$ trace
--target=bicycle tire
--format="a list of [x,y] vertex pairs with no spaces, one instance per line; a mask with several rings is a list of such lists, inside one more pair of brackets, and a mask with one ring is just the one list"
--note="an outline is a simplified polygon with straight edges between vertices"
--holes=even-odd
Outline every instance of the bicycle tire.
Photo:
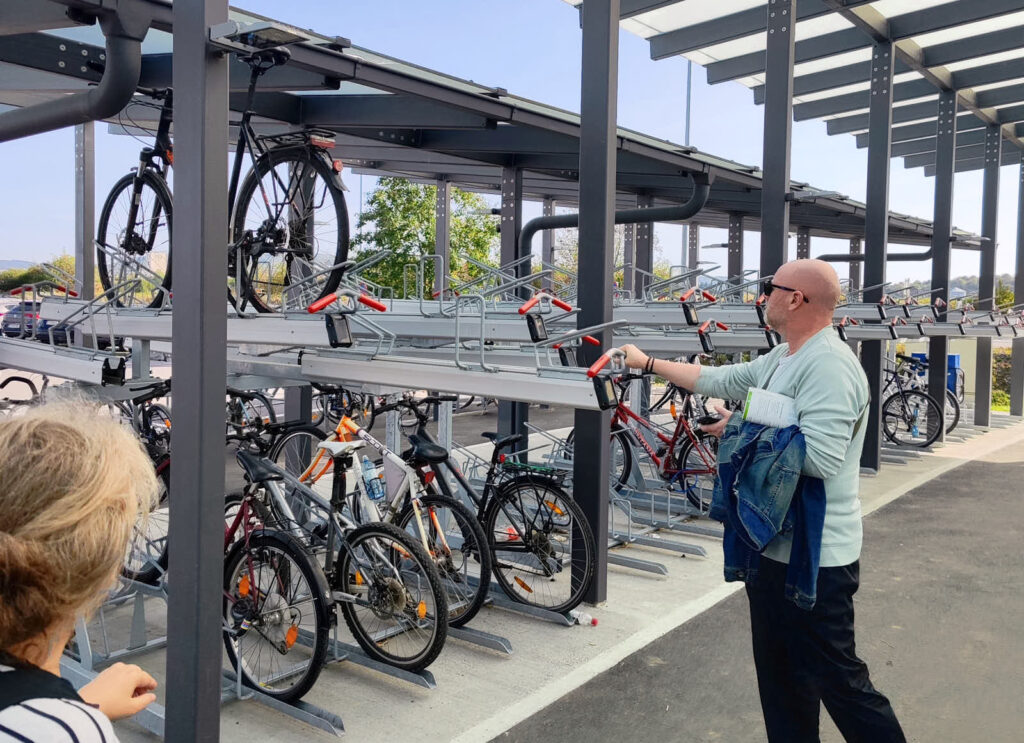
[[[929,420],[938,422],[943,420],[939,405],[932,397],[918,390],[896,391],[885,399],[881,406],[882,431],[889,440],[900,446],[920,448],[927,447],[936,441],[941,432],[940,424],[928,425]],[[921,423],[921,414],[923,410],[928,417],[924,422],[924,431],[922,436]],[[902,433],[901,426],[906,428],[907,439],[900,438]]]
[[[377,522],[359,526],[346,533],[335,573],[334,589],[349,595],[367,594],[361,601],[340,601],[341,612],[349,629],[364,652],[372,658],[407,671],[418,672],[429,666],[442,651],[447,634],[448,614],[445,592],[436,567],[421,545],[394,525]],[[410,601],[415,609],[413,625],[431,618],[431,605],[434,610],[422,648],[402,654],[396,641],[411,632],[379,628],[374,631],[366,625],[372,616],[385,620],[385,615],[398,619],[399,626],[408,626],[412,617],[407,616]],[[353,567],[357,550],[370,540],[387,540],[393,545],[386,549],[386,570],[379,554],[374,560],[383,570],[367,577],[358,569]],[[402,597],[398,595],[397,579],[387,575],[398,565],[401,574],[408,570],[413,572],[412,589],[401,580]],[[368,609],[360,613],[356,608]]]
[[[170,464],[170,455],[165,455],[153,464],[162,490],[153,509],[146,517],[146,531],[144,535],[139,533],[137,526],[133,528],[132,537],[127,547],[128,552],[121,569],[121,575],[128,580],[155,586],[167,570],[168,563],[167,528],[169,524]],[[144,543],[145,553],[140,566],[134,567],[129,563],[131,553],[137,549],[140,536]],[[151,531],[155,528],[163,534],[155,541],[151,539]]]
[[[676,469],[687,471],[697,470],[698,474],[692,475],[692,483],[688,475],[683,476],[683,482],[678,483],[683,490],[689,504],[705,515],[710,509],[715,475],[714,471],[707,467],[703,457],[697,452],[692,442],[687,438],[684,445],[680,448],[674,463]],[[709,446],[713,460],[717,458],[717,439],[709,437],[704,442],[712,442]]]
[[[500,486],[487,508],[484,518],[484,527],[492,554],[494,576],[506,595],[517,602],[560,613],[573,609],[582,601],[593,579],[595,571],[595,546],[589,523],[581,509],[563,489],[547,478],[525,475],[507,481]],[[523,495],[546,505],[536,509],[538,516],[544,515],[548,523],[529,519],[523,506]],[[527,562],[517,563],[511,561],[513,555],[528,553],[541,567],[535,567]],[[564,590],[556,597],[540,588],[556,585]],[[567,557],[569,567],[567,580],[561,580],[564,569],[562,562]],[[552,555],[555,545],[564,547],[560,555]],[[524,534],[527,522],[531,522],[528,534]],[[536,576],[545,577],[544,581],[533,580]],[[558,516],[558,525],[549,517]]]
[[[291,474],[297,477],[301,476],[316,455],[317,444],[324,440],[327,436],[323,430],[313,424],[302,424],[289,429],[276,440],[269,453],[268,458]],[[308,444],[308,451],[305,444],[301,443],[304,439]]]
[[[171,248],[173,208],[172,196],[164,178],[149,169],[144,169],[140,177],[142,182],[143,188],[147,187],[154,192],[159,209],[151,218],[159,219],[161,210],[166,216],[167,238],[167,255],[160,286],[168,292],[171,288],[172,261]],[[116,182],[107,196],[100,213],[97,230],[97,241],[99,245],[112,246],[123,254],[125,250],[125,241],[117,235],[112,236],[118,238],[115,242],[111,242],[107,233],[117,203],[123,191],[131,189],[136,179],[135,172],[126,175]],[[103,291],[108,291],[122,281],[113,280],[109,263],[110,258],[104,250],[97,246],[96,251],[96,266]],[[160,306],[164,301],[164,293],[154,286],[152,293],[145,306],[150,308]],[[146,253],[152,252],[154,246],[149,239],[136,235],[133,230],[133,243],[139,250],[144,243],[147,247]],[[118,297],[115,305],[122,307],[127,305]],[[127,265],[123,260],[121,265]]]
[[[231,547],[225,559],[223,617],[225,623],[224,642],[230,663],[246,685],[287,703],[301,698],[315,683],[326,660],[331,622],[329,590],[321,567],[293,537],[276,531],[261,530],[251,534],[247,540],[240,540]],[[251,568],[260,558],[261,551],[276,551],[291,561],[308,587],[308,599],[303,595],[290,600],[275,594],[276,590],[264,591],[262,581],[257,581],[257,596],[267,594],[263,605],[250,606],[246,602],[252,589]],[[273,652],[288,656],[294,652],[301,670],[296,673],[297,680],[283,688],[274,688],[270,682],[282,672],[271,674],[268,680],[257,679],[246,666],[244,649],[241,663],[236,643],[255,632],[272,647],[266,658],[274,659]],[[299,597],[310,606],[312,628],[298,629],[299,624],[292,624],[281,636],[281,626],[286,616],[294,622],[304,616],[295,606]],[[277,618],[277,626],[264,632],[252,621],[264,613]],[[281,583],[283,571],[276,567],[271,576],[272,582]],[[277,605],[265,612],[261,610],[272,601],[277,604],[284,600],[284,606]],[[290,567],[284,579],[290,584],[293,580]],[[250,572],[238,577],[239,568],[248,568]],[[286,648],[285,654],[279,650],[282,642]],[[261,651],[256,660],[264,657]]]
[[[321,269],[346,261],[349,250],[349,218],[343,191],[334,185],[335,174],[321,156],[307,146],[276,147],[257,159],[241,184],[232,221],[232,242],[238,246],[241,236],[245,234],[250,202],[256,197],[254,202],[256,209],[253,219],[266,212],[267,206],[258,190],[259,183],[274,168],[285,167],[287,175],[285,194],[298,194],[303,190],[293,183],[294,179],[310,173],[322,180],[324,192],[322,198],[331,197],[334,209],[334,217],[337,221],[337,236],[325,236],[324,241],[334,241],[333,254],[320,257],[330,261]],[[249,276],[250,270],[259,270],[259,257],[254,268],[244,255],[241,248],[236,248],[236,260],[242,260],[242,287],[235,287],[237,297],[253,305],[260,313],[281,310],[266,299],[273,299],[274,273],[280,269],[267,264],[266,292],[262,297]],[[334,269],[328,273],[322,283],[313,282],[308,298],[310,303],[331,293],[338,287],[343,273],[342,269]],[[323,219],[312,218],[311,213],[301,219],[288,216],[285,233],[288,237],[288,249],[297,251],[302,245],[296,227],[303,227],[302,222],[326,224]],[[283,302],[284,287],[291,286],[293,280],[301,277],[292,274],[294,261],[288,258],[291,253],[285,253],[281,289]],[[315,267],[317,237],[312,236],[304,249],[309,250]],[[271,192],[276,195],[275,179],[270,179]],[[295,198],[282,197],[286,202],[294,204]],[[274,228],[280,230],[277,223],[282,217],[277,214]],[[314,192],[312,202],[320,197]],[[273,250],[269,254],[276,256],[277,252]]]
[[[611,430],[610,439],[609,477],[613,487],[617,490],[628,482],[633,465],[633,455],[632,437],[627,429],[620,425],[613,425]],[[565,449],[571,460],[574,449],[574,428],[566,438]],[[618,456],[616,452],[616,446],[618,446]]]
[[959,423],[961,415],[961,406],[954,393],[947,388],[945,391],[946,405],[946,426],[945,433],[948,434],[952,432]]
[[[492,573],[492,562],[485,532],[474,513],[459,500],[436,492],[428,492],[420,497],[421,506],[429,512],[431,519],[426,536],[431,553],[445,588],[449,612],[448,625],[454,627],[463,626],[475,617],[485,602]],[[419,531],[415,524],[413,503],[409,500],[394,523],[414,539],[419,539]],[[438,525],[446,534],[457,536],[461,544],[445,546],[438,538]],[[471,558],[479,566],[476,576],[470,576],[469,570]],[[435,514],[440,509],[451,511],[451,519]],[[453,526],[457,527],[458,535],[454,533]]]

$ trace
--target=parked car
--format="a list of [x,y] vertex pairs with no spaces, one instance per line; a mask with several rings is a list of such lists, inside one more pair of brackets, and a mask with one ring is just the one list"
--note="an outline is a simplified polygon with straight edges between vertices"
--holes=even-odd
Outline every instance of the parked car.
[[[40,302],[22,301],[9,308],[0,321],[0,328],[4,336],[12,337],[35,338],[44,342],[50,342],[50,329],[55,323],[40,318],[39,314],[40,308]],[[53,338],[54,342],[59,345],[68,345],[68,336],[66,328],[59,328],[54,331]]]

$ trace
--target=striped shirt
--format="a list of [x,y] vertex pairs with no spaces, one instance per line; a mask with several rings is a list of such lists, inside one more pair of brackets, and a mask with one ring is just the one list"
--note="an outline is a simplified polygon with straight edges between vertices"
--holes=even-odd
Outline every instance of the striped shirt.
[[84,703],[68,682],[38,668],[0,665],[0,743],[118,743],[109,719],[97,708]]

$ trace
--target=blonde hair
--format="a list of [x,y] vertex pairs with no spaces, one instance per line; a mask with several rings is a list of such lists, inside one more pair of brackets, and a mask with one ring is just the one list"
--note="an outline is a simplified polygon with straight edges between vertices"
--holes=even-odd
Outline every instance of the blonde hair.
[[131,431],[102,416],[94,406],[63,403],[40,406],[19,417],[0,420],[0,650],[6,650],[42,634],[55,624],[72,623],[77,616],[93,611],[111,586],[126,556],[127,544],[138,517],[151,511],[158,488],[152,463]]

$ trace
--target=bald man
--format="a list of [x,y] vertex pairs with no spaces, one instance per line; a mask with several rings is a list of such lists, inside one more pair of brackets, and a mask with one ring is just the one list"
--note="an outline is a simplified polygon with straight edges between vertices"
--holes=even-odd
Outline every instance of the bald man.
[[[815,607],[807,612],[784,597],[786,572],[793,540],[790,534],[779,535],[764,548],[756,577],[746,585],[752,629],[752,644],[763,714],[770,743],[819,742],[819,709],[822,702],[847,741],[906,741],[888,699],[872,686],[866,664],[855,655],[853,596],[858,587],[862,535],[859,493],[859,467],[869,395],[867,380],[856,357],[831,326],[840,293],[838,277],[829,263],[804,259],[784,264],[763,289],[767,296],[766,319],[785,341],[753,362],[717,367],[707,367],[650,358],[634,345],[624,346],[627,367],[649,370],[679,386],[712,397],[743,400],[750,388],[763,388],[793,398],[806,446],[803,473],[824,480],[826,503]],[[721,422],[703,429],[720,437],[731,413],[720,406]]]

